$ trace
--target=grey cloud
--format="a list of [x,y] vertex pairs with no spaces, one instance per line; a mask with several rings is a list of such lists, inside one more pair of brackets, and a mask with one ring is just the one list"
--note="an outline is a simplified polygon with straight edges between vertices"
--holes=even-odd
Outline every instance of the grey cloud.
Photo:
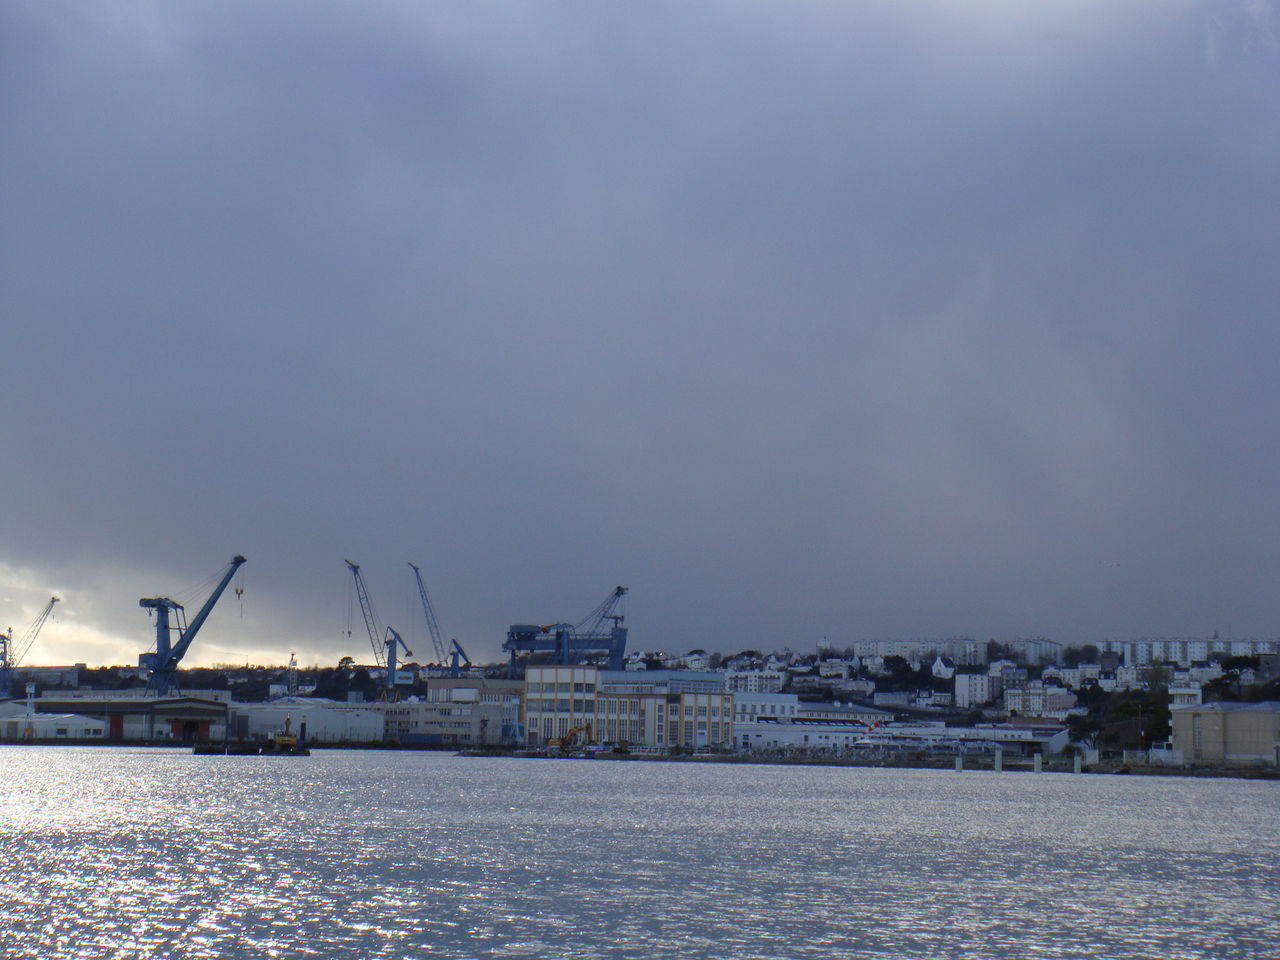
[[1,559],[82,592],[119,588],[91,605],[102,630],[146,641],[135,597],[203,576],[236,551],[247,553],[252,644],[338,655],[347,611],[344,555],[364,563],[387,620],[415,617],[406,559],[423,564],[447,631],[494,655],[506,622],[584,614],[616,582],[633,586],[628,610],[642,646],[739,646],[873,635],[1046,633],[1071,642],[1132,633],[1275,632],[1265,572],[1273,566],[1275,280],[1277,100],[1271,14],[1230,5],[866,5],[785,4],[507,7],[383,3],[341,10],[297,4],[95,9],[10,3],[1,14],[0,295],[12,406],[4,419],[10,504]]

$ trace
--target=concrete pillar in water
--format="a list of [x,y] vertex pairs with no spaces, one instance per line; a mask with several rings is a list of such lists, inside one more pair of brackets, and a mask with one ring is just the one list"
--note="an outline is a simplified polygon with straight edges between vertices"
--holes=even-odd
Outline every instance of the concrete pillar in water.
[[994,752],[993,767],[994,771],[998,772],[1002,771],[1002,766],[1003,750],[998,749]]
[[1073,768],[1073,772],[1077,774],[1082,773],[1082,758],[1081,754],[1077,752],[1074,756]]
[[955,758],[955,771],[960,773],[963,769],[963,760],[962,756],[958,755]]
[[1034,755],[1034,772],[1038,773],[1042,772],[1042,754],[1038,753]]

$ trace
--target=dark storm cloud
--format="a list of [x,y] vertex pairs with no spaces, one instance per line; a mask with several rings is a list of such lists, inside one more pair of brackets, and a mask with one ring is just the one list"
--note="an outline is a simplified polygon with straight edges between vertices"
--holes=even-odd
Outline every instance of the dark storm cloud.
[[7,516],[0,559],[29,607],[63,590],[69,619],[146,643],[137,598],[195,582],[239,550],[249,555],[243,616],[229,606],[214,643],[328,659],[348,649],[346,556],[363,563],[384,619],[421,629],[406,559],[422,564],[446,630],[490,656],[512,620],[578,619],[617,582],[627,585],[637,646],[732,648],[880,635],[1047,634],[1069,642],[1138,633],[1274,633],[1276,323],[1278,55],[1267,4],[758,4],[692,5],[257,4],[92,6],[26,3],[0,9],[0,296],[7,361]]

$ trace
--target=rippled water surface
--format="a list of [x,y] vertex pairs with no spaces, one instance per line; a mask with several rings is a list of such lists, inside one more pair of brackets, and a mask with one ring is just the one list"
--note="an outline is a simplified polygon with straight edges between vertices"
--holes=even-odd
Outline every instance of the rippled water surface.
[[458,758],[444,754],[336,751],[305,758],[197,757],[177,751],[0,747],[0,944],[5,958],[260,957],[299,958],[827,958],[831,957],[1244,958],[1280,957],[1280,782],[1043,774]]

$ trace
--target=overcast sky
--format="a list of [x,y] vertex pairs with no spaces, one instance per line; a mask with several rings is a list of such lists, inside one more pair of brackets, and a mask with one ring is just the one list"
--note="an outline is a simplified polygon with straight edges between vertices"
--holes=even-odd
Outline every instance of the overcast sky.
[[241,552],[250,560],[193,648],[188,662],[369,659],[344,557],[362,564],[378,611],[422,654],[430,649],[407,560],[422,566],[442,626],[478,659],[497,658],[509,622],[577,621],[622,583],[633,649],[811,648],[871,637],[1047,636],[1069,644],[1132,636],[1280,634],[1280,376],[1280,26],[1269,2],[566,2],[7,2],[0,4],[0,326],[3,349],[0,623],[21,633],[53,592],[64,598],[27,662],[133,662],[153,637],[139,597],[183,594]]

